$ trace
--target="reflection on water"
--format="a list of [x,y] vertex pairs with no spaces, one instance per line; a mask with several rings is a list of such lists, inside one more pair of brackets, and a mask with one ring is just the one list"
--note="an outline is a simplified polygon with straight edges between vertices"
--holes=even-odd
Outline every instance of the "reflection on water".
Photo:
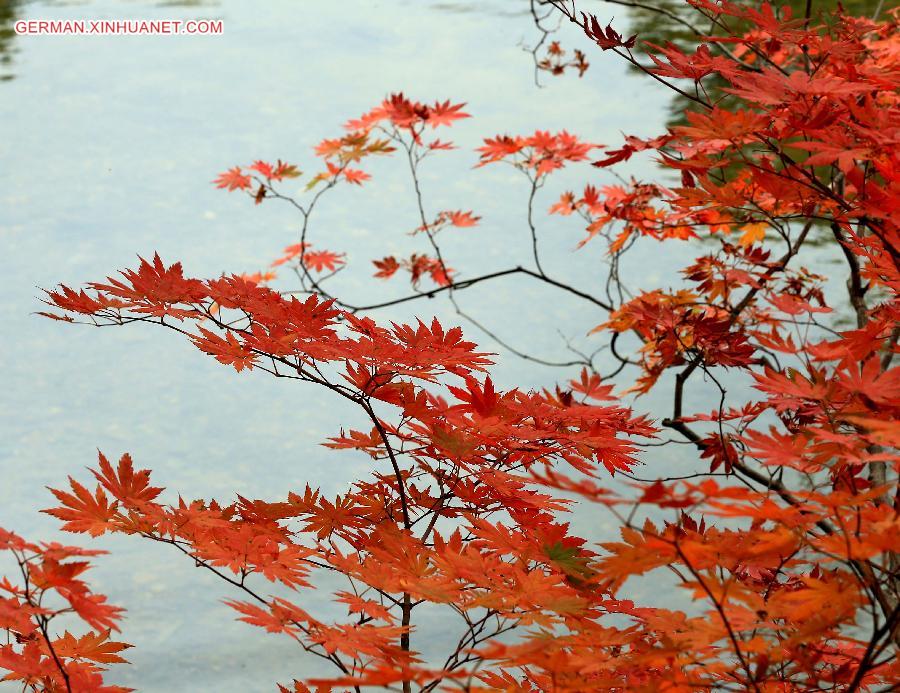
[[[627,6],[627,15],[629,26],[627,34],[637,34],[639,40],[662,46],[670,42],[685,50],[692,50],[696,47],[698,34],[717,36],[726,35],[723,26],[712,25],[695,9],[682,0],[648,0],[641,6]],[[850,15],[871,17],[878,6],[877,0],[817,0],[811,4],[811,15],[813,23],[836,10],[840,5]],[[691,104],[685,97],[674,95],[670,111],[669,125],[684,124],[683,112]],[[779,12],[789,9],[793,18],[802,18],[805,14],[807,0],[782,0],[774,4]],[[729,98],[720,91],[724,84],[714,78],[703,81],[706,90],[713,99]],[[750,22],[739,22],[728,16],[727,27],[738,34],[754,29]]]
[[0,0],[0,81],[6,81],[14,78],[12,67],[16,49],[15,44],[16,34],[13,26],[19,17],[19,11],[22,4],[21,0]]

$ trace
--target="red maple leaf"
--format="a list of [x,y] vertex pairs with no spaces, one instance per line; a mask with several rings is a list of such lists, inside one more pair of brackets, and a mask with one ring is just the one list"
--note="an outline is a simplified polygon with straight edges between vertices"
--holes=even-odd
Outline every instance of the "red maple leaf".
[[242,169],[237,166],[221,174],[213,181],[217,188],[227,188],[228,191],[241,190],[250,188],[252,184],[252,180],[250,176],[242,173]]

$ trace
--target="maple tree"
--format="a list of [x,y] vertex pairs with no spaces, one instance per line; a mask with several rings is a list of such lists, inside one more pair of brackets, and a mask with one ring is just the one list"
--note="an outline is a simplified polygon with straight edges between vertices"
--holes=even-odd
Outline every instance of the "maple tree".
[[[300,238],[262,271],[199,280],[155,256],[107,280],[47,291],[56,319],[103,325],[145,323],[170,328],[227,367],[301,381],[354,404],[363,420],[324,443],[370,456],[373,472],[331,500],[307,485],[275,500],[161,502],[161,492],[126,454],[114,465],[100,455],[92,491],[73,478],[48,511],[68,532],[133,534],[165,544],[221,578],[233,591],[226,601],[245,622],[294,639],[303,650],[333,664],[335,675],[280,684],[281,691],[393,689],[492,691],[893,690],[900,680],[900,519],[897,515],[900,371],[896,365],[900,275],[900,47],[897,10],[880,20],[844,14],[791,16],[789,9],[716,0],[689,0],[715,34],[698,37],[694,50],[648,44],[649,64],[633,55],[641,42],[562,0],[548,2],[600,49],[617,55],[690,103],[683,122],[654,139],[627,135],[619,146],[601,147],[567,132],[488,136],[477,150],[477,167],[509,164],[529,182],[527,237],[534,263],[471,276],[446,264],[442,234],[463,233],[481,220],[473,210],[427,212],[418,171],[423,161],[454,146],[433,133],[467,116],[463,104],[417,102],[397,93],[315,148],[326,169],[310,178],[304,199],[283,194],[279,182],[302,175],[294,164],[258,162],[231,168],[213,182],[224,190],[290,205],[302,218]],[[93,551],[34,544],[2,531],[0,548],[14,552],[25,584],[1,581],[0,625],[11,637],[0,649],[0,666],[33,690],[106,691],[100,665],[119,662],[124,644],[109,640],[118,612],[78,579]],[[375,321],[368,312],[444,294],[465,320],[455,294],[514,275],[526,277],[607,312],[602,324],[585,324],[614,360],[608,374],[586,355],[563,383],[540,391],[500,390],[491,378],[492,355],[435,319],[406,324]],[[411,256],[371,258],[379,280],[408,271],[411,291],[387,302],[361,306],[327,289],[330,278],[354,264],[348,250],[324,250],[313,244],[310,221],[322,196],[342,184],[366,184],[365,159],[399,154],[407,160],[418,212]],[[561,167],[591,160],[601,170],[649,152],[665,170],[661,182],[629,180],[562,193],[549,212],[583,220],[582,248],[604,244],[609,274],[596,294],[544,272],[534,209],[536,194]],[[623,256],[638,243],[697,243],[698,254],[672,288],[628,292],[620,271]],[[429,604],[456,615],[461,636],[440,662],[423,657],[416,617]],[[620,522],[621,540],[594,545],[573,533],[565,516],[577,505],[611,512]],[[828,306],[827,279],[801,264],[815,262],[813,239],[827,237],[843,260],[847,298]],[[693,602],[689,610],[628,599],[628,586],[641,578],[681,587]],[[347,608],[345,620],[324,620],[306,597],[320,574],[344,581],[331,598]],[[680,441],[696,451],[694,472],[675,478],[662,471],[660,451]],[[669,388],[673,409],[658,420],[625,404],[624,396]],[[72,609],[91,629],[83,636],[49,634],[49,620]],[[686,391],[704,392],[712,410],[687,411]],[[299,288],[273,289],[282,267],[292,270]],[[53,611],[40,597],[50,590],[70,606]],[[296,597],[268,596],[263,582],[276,583]],[[753,383],[749,389],[725,387],[736,374]],[[648,520],[648,511],[671,514],[668,523]]]
[[[92,592],[81,576],[91,566],[85,558],[105,554],[100,550],[91,550],[54,543],[32,543],[9,531],[0,528],[0,551],[12,553],[19,570],[19,579],[15,583],[6,577],[0,578],[0,629],[16,636],[0,646],[0,668],[9,672],[3,679],[20,682],[25,690],[47,690],[95,691],[99,693],[124,693],[130,689],[104,684],[102,675],[107,665],[127,662],[119,653],[132,646],[110,639],[123,610],[107,603],[106,596]],[[104,501],[73,481],[73,494],[59,494],[60,499],[73,507],[71,525],[72,531],[85,531],[96,534],[90,522],[85,522],[79,511],[101,505]],[[51,621],[66,614],[73,614],[89,629],[77,637],[66,630],[59,637],[50,633]]]

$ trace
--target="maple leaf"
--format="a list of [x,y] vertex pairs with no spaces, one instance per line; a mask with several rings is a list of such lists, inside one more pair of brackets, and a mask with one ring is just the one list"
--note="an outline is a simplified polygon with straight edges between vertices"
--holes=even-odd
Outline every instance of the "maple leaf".
[[[118,308],[127,306],[125,302],[112,299],[100,293],[93,297],[83,290],[77,292],[67,286],[60,286],[58,291],[45,291],[49,299],[48,304],[59,307],[63,310],[84,314],[97,314],[108,308]],[[65,316],[58,316],[42,313],[42,315],[56,319],[71,320]]]
[[621,35],[611,28],[611,24],[604,30],[594,15],[589,16],[582,12],[582,24],[585,34],[596,43],[604,51],[609,49],[621,47],[629,49],[634,47],[636,40],[636,36],[632,36],[627,39],[623,40]]
[[344,168],[342,172],[343,177],[350,183],[360,185],[365,181],[372,177],[364,171],[358,169]]
[[314,147],[314,151],[317,156],[325,157],[329,157],[337,155],[342,151],[345,144],[343,138],[335,138],[333,139],[324,139]]
[[610,395],[613,389],[613,385],[606,385],[602,383],[600,376],[596,373],[589,373],[588,368],[583,368],[581,372],[579,380],[571,380],[570,384],[573,390],[582,394],[589,398],[597,400],[608,400],[615,399]]
[[111,631],[107,630],[103,632],[89,632],[77,638],[66,630],[62,636],[52,643],[57,656],[68,659],[89,660],[103,664],[128,663],[118,653],[132,647],[129,643],[110,641]]
[[221,174],[213,181],[217,188],[226,188],[230,192],[236,190],[241,190],[250,188],[252,183],[251,177],[242,173],[242,169],[237,166]]
[[448,386],[448,390],[457,397],[459,401],[464,403],[467,409],[484,417],[490,416],[500,404],[500,397],[494,388],[493,383],[490,377],[486,377],[482,386],[475,378],[467,377],[466,382],[467,389]]
[[356,613],[363,615],[369,618],[382,620],[391,623],[397,619],[383,605],[371,600],[362,598],[357,595],[345,592],[336,592],[337,601],[347,604],[350,614]]
[[590,558],[582,555],[580,549],[576,546],[568,546],[558,541],[553,544],[543,547],[546,555],[554,566],[563,571],[566,575],[577,583],[587,582],[595,576],[596,572],[590,566]]
[[301,176],[302,172],[294,165],[283,162],[279,158],[271,174],[271,179],[278,181],[288,178],[296,178]]
[[723,436],[718,434],[713,434],[701,440],[698,444],[702,446],[701,459],[710,459],[710,473],[714,472],[721,466],[723,466],[725,473],[731,473],[733,467],[739,458],[736,449],[727,436]]
[[468,113],[463,112],[462,108],[467,104],[463,103],[457,104],[452,104],[449,100],[442,102],[437,102],[429,108],[426,121],[433,129],[442,125],[447,126],[451,125],[457,120],[470,117]]
[[127,453],[123,454],[118,463],[117,469],[113,469],[110,463],[102,453],[98,452],[99,463],[99,471],[91,470],[95,477],[112,496],[127,506],[132,506],[150,502],[158,496],[163,489],[149,486],[150,471],[145,469],[134,472],[131,456]]
[[201,350],[215,357],[217,361],[225,365],[231,365],[239,372],[244,369],[252,370],[258,356],[243,343],[239,342],[232,331],[227,331],[224,337],[202,327],[198,327],[202,336],[192,336],[193,343]]
[[107,597],[103,595],[90,593],[84,590],[62,591],[63,597],[68,601],[79,617],[95,629],[101,631],[118,630],[116,622],[121,619],[122,608],[107,603]]
[[282,684],[278,684],[279,693],[313,693],[311,689],[307,685],[296,679],[292,681],[292,688],[288,688]]
[[393,257],[389,256],[379,260],[373,260],[373,263],[378,271],[373,275],[377,278],[385,279],[394,275],[400,268],[400,263]]
[[427,144],[428,149],[433,150],[451,150],[456,148],[451,142],[446,142],[436,139]]
[[798,297],[787,294],[779,294],[767,297],[768,302],[783,312],[792,315],[798,315],[804,313],[826,313],[831,312],[831,308],[824,306],[814,306],[808,302]]
[[88,533],[92,536],[100,536],[113,527],[112,521],[116,516],[118,509],[118,503],[109,499],[99,486],[93,495],[83,486],[70,477],[69,481],[72,493],[50,489],[54,496],[62,503],[62,507],[47,509],[42,511],[64,521],[62,530],[77,533]]
[[[278,277],[274,271],[262,272],[244,273],[240,275],[240,278],[255,285],[264,284]],[[213,315],[216,311],[210,310]]]
[[458,227],[471,227],[477,225],[481,218],[473,215],[473,212],[469,211],[465,212],[461,211],[446,211],[440,213],[439,217],[443,217],[445,219],[452,225]]
[[889,406],[900,399],[900,367],[895,367],[882,371],[877,359],[869,358],[862,364],[852,364],[837,373],[837,381],[849,391],[858,395],[865,400],[872,403],[872,409],[881,406]]
[[21,602],[17,597],[6,598],[0,597],[0,630],[7,630],[18,634],[23,637],[28,637],[38,629],[38,624],[34,619],[42,613],[40,609],[35,609],[29,604]]
[[571,192],[564,192],[561,196],[559,201],[550,207],[549,212],[551,214],[559,214],[567,216],[573,213],[576,209],[574,194]]
[[749,246],[765,239],[765,232],[769,225],[764,222],[754,222],[741,227],[742,234],[738,242],[743,246]]
[[329,442],[323,444],[324,446],[335,449],[358,449],[367,452],[370,456],[374,458],[378,456],[383,448],[384,442],[377,428],[373,428],[369,434],[363,432],[351,429],[348,436],[342,429],[340,436],[329,438]]
[[332,272],[337,270],[339,266],[345,263],[343,259],[344,255],[325,250],[319,251],[308,251],[303,256],[303,262],[305,266],[314,271],[319,272],[327,270]]
[[[107,296],[114,296],[136,312],[148,314],[158,317],[170,316],[180,319],[197,316],[198,312],[194,305],[205,299],[208,295],[201,281],[184,277],[182,265],[178,262],[166,267],[158,254],[154,254],[153,262],[148,262],[141,257],[138,271],[126,270],[122,272],[123,280],[108,278],[109,283],[92,283],[91,287]],[[187,304],[186,308],[177,308],[176,304]]]
[[505,135],[494,138],[485,138],[483,146],[476,150],[481,153],[481,160],[478,165],[482,166],[488,163],[499,161],[507,157],[518,153],[525,145],[524,138],[518,137],[514,138]]
[[310,245],[303,243],[289,245],[283,249],[283,255],[271,263],[271,267],[276,267],[291,261],[304,253],[304,252]]
[[266,605],[270,608],[264,608],[251,603],[224,599],[224,603],[242,614],[238,620],[263,628],[272,633],[284,633],[296,638],[297,628],[296,621],[306,621],[311,620],[309,616],[296,607],[284,608],[285,603],[277,599]]
[[272,165],[262,160],[257,160],[247,168],[262,174],[267,179],[272,179],[274,170]]
[[702,43],[693,55],[687,55],[676,46],[668,42],[664,49],[647,41],[647,46],[656,50],[663,54],[668,62],[662,60],[652,53],[648,55],[658,67],[649,70],[654,74],[665,77],[686,78],[698,82],[705,76],[718,71],[726,75],[733,74],[735,69],[732,61],[722,57],[713,56],[708,45]]

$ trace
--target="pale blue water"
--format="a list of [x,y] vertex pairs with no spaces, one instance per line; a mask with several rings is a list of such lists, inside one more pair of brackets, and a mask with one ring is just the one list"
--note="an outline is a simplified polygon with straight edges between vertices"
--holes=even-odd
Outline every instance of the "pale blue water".
[[[447,245],[450,264],[474,273],[529,261],[524,219],[527,184],[505,166],[472,170],[481,136],[566,128],[590,140],[616,144],[622,131],[649,136],[662,128],[669,96],[628,74],[612,57],[597,53],[585,78],[545,79],[547,88],[535,89],[530,58],[517,43],[534,38],[523,0],[472,3],[353,0],[254,3],[233,1],[220,3],[40,2],[13,4],[14,15],[27,19],[223,18],[223,37],[16,37],[0,90],[0,251],[2,352],[0,524],[35,539],[61,538],[110,549],[93,572],[92,584],[129,610],[122,637],[138,646],[128,654],[133,665],[116,667],[109,681],[149,691],[273,691],[275,682],[324,671],[288,641],[237,623],[219,600],[230,595],[225,586],[164,548],[134,540],[61,537],[55,521],[37,512],[51,503],[45,485],[62,485],[68,473],[84,480],[98,448],[115,457],[127,450],[163,484],[189,497],[278,497],[309,482],[334,493],[367,468],[367,459],[325,451],[317,443],[360,417],[324,392],[225,369],[172,334],[149,328],[93,330],[38,318],[40,287],[98,279],[155,251],[200,276],[261,268],[296,237],[297,219],[284,204],[254,205],[212,187],[211,178],[233,164],[280,157],[314,170],[311,146],[397,89],[419,100],[463,100],[474,117],[445,132],[461,147],[425,165],[423,180],[429,209],[473,209],[484,221]],[[417,225],[407,174],[399,158],[367,166],[375,179],[361,189],[343,189],[325,200],[313,225],[314,242],[349,254],[361,272],[346,271],[335,287],[351,299],[373,300],[406,292],[401,283],[375,285],[367,276],[370,258],[410,246],[405,232]],[[547,358],[568,358],[555,326],[586,345],[585,332],[605,317],[559,294],[510,280],[462,295],[460,301],[515,343]],[[562,190],[588,181],[609,182],[586,165],[555,176],[539,197],[538,216],[549,271],[587,285],[602,271],[600,247],[571,252],[582,233],[581,223],[543,214]],[[630,285],[657,286],[688,250],[670,243],[664,250],[648,244],[626,269]],[[496,378],[505,385],[549,385],[564,374],[503,357]],[[435,313],[456,324],[445,302],[434,301],[379,315],[396,320]],[[587,515],[577,522],[595,537],[608,537],[614,526],[608,517]],[[659,474],[669,473],[675,453],[666,451]],[[437,629],[433,642],[454,637]]]

